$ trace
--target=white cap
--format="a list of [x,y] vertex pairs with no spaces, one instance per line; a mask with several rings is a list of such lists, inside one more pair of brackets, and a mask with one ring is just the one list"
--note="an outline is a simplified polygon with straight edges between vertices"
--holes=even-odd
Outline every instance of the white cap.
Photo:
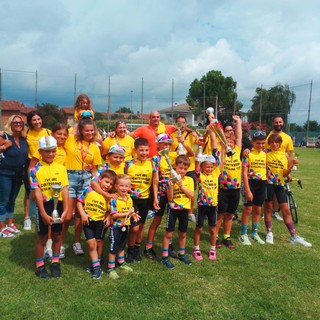
[[214,157],[211,155],[203,155],[201,161],[200,159],[201,164],[203,162],[210,162],[214,164],[216,163],[216,161],[215,157]]
[[57,148],[57,142],[55,138],[51,136],[44,136],[40,138],[38,142],[39,146],[39,150],[51,150]]

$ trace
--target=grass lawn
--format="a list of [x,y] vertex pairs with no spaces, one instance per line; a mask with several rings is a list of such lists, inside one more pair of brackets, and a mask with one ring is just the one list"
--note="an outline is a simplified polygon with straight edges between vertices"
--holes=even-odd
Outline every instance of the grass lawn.
[[[84,270],[89,264],[87,253],[81,257],[77,257],[71,252],[72,238],[72,228],[68,237],[67,257],[62,261],[62,278],[46,280],[36,278],[34,260],[35,231],[23,231],[14,239],[0,239],[0,278],[2,289],[0,296],[0,319],[176,319],[320,319],[320,282],[319,229],[320,225],[319,206],[318,172],[320,164],[320,149],[301,149],[297,148],[300,164],[293,176],[302,179],[303,189],[292,186],[299,208],[299,222],[296,227],[299,234],[313,244],[312,248],[290,245],[289,234],[283,222],[272,221],[275,240],[274,246],[254,244],[250,247],[242,246],[237,239],[240,232],[240,224],[234,222],[232,238],[237,246],[233,251],[224,247],[217,251],[218,261],[209,261],[207,257],[201,262],[193,260],[193,266],[187,266],[178,261],[172,260],[177,267],[173,270],[168,270],[156,262],[144,259],[141,263],[132,265],[134,272],[129,275],[119,272],[120,280],[112,281],[104,274],[100,280],[94,282]],[[16,221],[20,227],[23,221],[22,192],[16,206]],[[193,246],[192,236],[195,224],[190,223],[188,233],[187,252],[191,258]],[[204,231],[201,241],[201,247],[204,254],[209,250],[208,232]],[[163,230],[163,225],[156,238],[155,249],[160,253]],[[262,221],[259,234],[265,237],[266,231]],[[175,233],[174,244],[177,239]]]

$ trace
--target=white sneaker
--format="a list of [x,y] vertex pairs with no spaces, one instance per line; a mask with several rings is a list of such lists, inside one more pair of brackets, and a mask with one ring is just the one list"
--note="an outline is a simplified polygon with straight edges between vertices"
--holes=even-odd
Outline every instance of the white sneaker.
[[259,243],[260,244],[265,244],[265,243],[260,237],[258,234],[252,235],[252,233],[250,237],[251,239],[252,240]]
[[196,219],[195,214],[192,213],[188,215],[188,220],[194,223],[196,223]]
[[278,221],[283,221],[283,219],[277,211],[275,211],[272,213],[272,217],[276,219]]
[[16,236],[7,229],[9,228],[3,228],[0,232],[0,237],[3,238],[12,238]]
[[62,246],[60,248],[60,254],[59,258],[62,259],[66,258],[65,257],[65,248],[66,247]]
[[251,243],[247,234],[243,235],[240,235],[239,240],[243,245],[251,245]]
[[31,230],[32,222],[31,224],[31,220],[32,219],[28,218],[24,220],[24,230]]
[[52,260],[52,249],[46,248],[44,254],[44,259],[46,260],[50,260],[48,261]]
[[150,219],[154,217],[155,215],[155,211],[150,209],[149,211],[148,209],[148,213],[146,219]]
[[270,244],[274,244],[273,237],[273,233],[272,232],[268,232],[266,236],[266,243]]
[[83,249],[82,248],[80,243],[78,242],[76,243],[74,243],[73,246],[73,250],[76,255],[83,255],[84,253]]
[[298,236],[293,237],[292,236],[290,240],[292,244],[298,244],[302,245],[306,247],[312,247],[312,244],[304,240],[305,239],[301,237],[297,235]]
[[9,226],[7,224],[7,227],[6,227],[11,233],[16,234],[20,233],[21,232],[14,223]]

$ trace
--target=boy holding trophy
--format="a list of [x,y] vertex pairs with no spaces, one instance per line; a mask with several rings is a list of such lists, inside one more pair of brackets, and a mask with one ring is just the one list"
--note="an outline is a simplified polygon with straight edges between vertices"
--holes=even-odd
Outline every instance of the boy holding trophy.
[[[62,223],[67,212],[68,196],[68,179],[66,169],[63,165],[54,162],[54,158],[56,154],[57,142],[52,136],[44,136],[39,141],[39,152],[41,156],[41,160],[30,171],[30,180],[31,190],[34,190],[34,194],[38,209],[36,218],[37,238],[35,251],[36,261],[36,277],[47,279],[51,277],[58,277],[62,274],[59,261],[61,240]],[[52,262],[50,267],[51,275],[45,269],[43,253],[48,236],[48,226],[51,225],[52,239],[53,243],[52,248],[53,253],[52,258]]]

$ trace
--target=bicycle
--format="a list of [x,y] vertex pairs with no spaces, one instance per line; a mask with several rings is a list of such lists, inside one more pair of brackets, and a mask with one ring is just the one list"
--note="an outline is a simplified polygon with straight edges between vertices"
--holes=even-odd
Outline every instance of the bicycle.
[[291,214],[293,222],[296,224],[298,223],[298,213],[297,209],[298,207],[293,195],[293,194],[290,188],[290,182],[295,181],[296,181],[300,188],[302,189],[302,184],[301,180],[296,178],[292,178],[291,180],[286,179],[285,182],[284,188],[287,195],[288,200],[288,204]]

